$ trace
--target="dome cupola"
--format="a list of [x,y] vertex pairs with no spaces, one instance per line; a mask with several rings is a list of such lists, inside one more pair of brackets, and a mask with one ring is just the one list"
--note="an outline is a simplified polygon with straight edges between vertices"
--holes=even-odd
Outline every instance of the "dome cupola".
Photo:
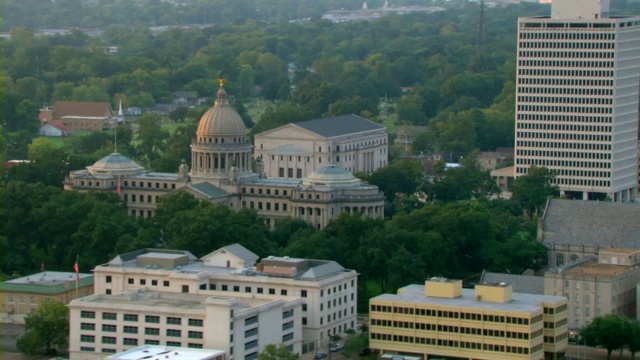
[[144,172],[144,168],[129,158],[119,153],[116,152],[104,157],[96,162],[92,165],[87,167],[88,172],[93,175],[129,176],[133,175],[137,175]]
[[201,118],[194,138],[191,144],[192,156],[190,177],[194,181],[229,181],[229,173],[233,166],[234,179],[241,180],[257,176],[251,172],[251,161],[252,145],[243,121],[239,114],[230,106],[228,97],[224,87],[224,79],[219,80],[220,87],[217,92],[215,104]]
[[200,142],[212,143],[221,142],[223,138],[234,138],[238,141],[246,137],[247,130],[242,119],[238,113],[230,106],[227,94],[223,87],[224,85],[224,79],[219,79],[220,87],[216,95],[216,100],[213,107],[209,108],[201,118],[198,125],[196,133],[196,140]]
[[314,186],[348,187],[361,184],[361,180],[352,175],[351,173],[339,167],[334,164],[330,164],[317,170],[310,174],[302,181],[303,185]]

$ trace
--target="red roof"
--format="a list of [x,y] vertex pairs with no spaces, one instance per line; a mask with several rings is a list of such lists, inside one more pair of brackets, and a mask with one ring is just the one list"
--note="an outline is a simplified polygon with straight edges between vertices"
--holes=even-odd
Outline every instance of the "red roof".
[[48,122],[48,124],[61,131],[72,131],[73,129],[64,125],[58,120],[55,120]]
[[65,116],[94,117],[111,117],[113,114],[110,104],[107,102],[88,102],[66,101],[56,101],[54,105],[54,112],[53,119],[60,119]]

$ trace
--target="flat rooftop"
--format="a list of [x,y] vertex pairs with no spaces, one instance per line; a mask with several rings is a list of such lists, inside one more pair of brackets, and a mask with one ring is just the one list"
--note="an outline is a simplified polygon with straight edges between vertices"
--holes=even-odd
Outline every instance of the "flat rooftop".
[[116,354],[110,356],[105,359],[114,360],[161,360],[159,359],[166,360],[166,359],[173,360],[179,359],[182,360],[205,360],[217,357],[224,356],[225,352],[221,350],[198,349],[190,348],[174,347],[145,345],[145,346],[138,347]]
[[[232,268],[207,265],[201,261],[197,261],[189,252],[175,251],[165,253],[154,249],[149,249],[147,253],[141,250],[119,255],[108,263],[96,267],[95,271],[101,271],[101,268],[117,268],[138,269],[141,271],[165,271],[174,274],[205,274],[209,276],[236,276],[241,277],[245,280],[249,278],[255,278],[260,279],[269,278],[288,279],[298,281],[318,281],[338,275],[343,273],[352,272],[353,270],[346,269],[336,262],[327,260],[302,259],[270,256],[263,259],[265,266],[272,266],[274,261],[285,262],[289,263],[293,266],[298,263],[308,261],[308,269],[294,277],[277,276],[262,272],[257,270],[257,267],[237,268]],[[146,266],[138,264],[137,258],[140,257],[145,260],[154,259],[172,259],[175,257],[181,257],[186,255],[190,257],[190,262],[171,269],[163,268],[150,268]]]
[[189,309],[198,310],[204,310],[206,306],[207,300],[222,300],[224,301],[235,300],[234,309],[250,308],[266,304],[275,301],[274,299],[264,299],[253,296],[244,297],[239,293],[232,293],[217,291],[212,291],[208,294],[174,293],[152,291],[145,288],[128,291],[114,295],[96,294],[78,299],[74,300],[72,304],[77,305],[85,303],[92,303],[109,304],[118,307],[133,309],[138,306],[151,306],[155,308]]
[[607,264],[598,263],[598,261],[594,259],[594,260],[563,270],[565,275],[588,276],[609,277],[629,271],[635,268],[630,266]]
[[640,252],[640,249],[617,248],[616,248],[606,248],[608,249],[603,249],[599,250],[599,252],[614,253],[631,254],[635,253]]
[[[74,289],[76,285],[76,272],[64,272],[46,271],[3,282],[0,285],[0,290],[3,292],[9,291],[39,294],[57,294]],[[80,281],[78,287],[94,286],[94,278],[93,274],[79,273]]]
[[[71,281],[75,282],[76,278],[76,272],[66,272],[46,271],[19,278],[6,281],[5,284],[25,284],[45,286],[53,286],[58,285],[67,281]],[[92,278],[93,274],[80,273],[79,275],[80,279]]]
[[566,301],[566,297],[517,293],[513,293],[512,301],[504,303],[498,303],[479,301],[475,301],[475,291],[472,289],[462,289],[462,296],[452,299],[448,298],[430,297],[425,296],[425,285],[410,285],[403,288],[404,292],[400,294],[384,294],[373,298],[372,300],[381,300],[419,304],[426,304],[440,306],[467,308],[482,310],[505,311],[531,313],[540,312],[543,302],[559,302]]

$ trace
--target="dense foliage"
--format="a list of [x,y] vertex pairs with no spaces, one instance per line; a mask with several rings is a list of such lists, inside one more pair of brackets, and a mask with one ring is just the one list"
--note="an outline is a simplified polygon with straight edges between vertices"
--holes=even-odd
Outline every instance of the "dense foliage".
[[69,321],[69,310],[66,305],[56,301],[48,301],[42,303],[36,308],[34,312],[25,317],[25,334],[17,340],[17,345],[21,352],[28,354],[40,354],[49,355],[56,354],[58,349],[65,351],[68,347]]
[[640,349],[640,321],[635,320],[614,314],[611,314],[595,318],[590,324],[581,329],[580,333],[580,337],[585,341],[586,345],[601,347],[607,349],[607,359],[610,359],[612,351],[620,349],[622,351],[625,347],[630,351],[632,359],[635,359],[635,355]]
[[[77,255],[85,272],[116,254],[149,246],[186,249],[198,256],[236,241],[262,256],[274,254],[335,260],[361,273],[360,299],[365,308],[370,291],[390,291],[433,275],[472,278],[484,269],[516,273],[540,267],[546,250],[535,238],[535,214],[550,191],[546,174],[514,184],[515,201],[487,200],[497,191],[487,173],[477,169],[471,160],[464,167],[438,173],[432,181],[424,181],[419,164],[403,159],[365,178],[385,191],[387,219],[367,219],[344,215],[319,232],[300,220],[288,219],[277,222],[275,229],[268,229],[253,210],[233,211],[196,200],[180,192],[163,200],[154,219],[128,217],[125,206],[115,194],[64,192],[60,185],[68,171],[86,166],[115,149],[113,134],[96,133],[72,139],[66,148],[57,148],[42,139],[32,140],[38,121],[38,108],[58,100],[104,101],[142,107],[170,101],[172,91],[189,90],[200,96],[212,96],[217,88],[216,78],[226,77],[228,92],[236,96],[235,106],[249,127],[252,123],[242,102],[256,100],[270,104],[251,131],[260,132],[290,122],[346,113],[358,114],[377,120],[395,112],[400,123],[427,126],[414,144],[414,151],[439,152],[457,159],[475,149],[488,150],[513,144],[516,49],[516,17],[547,14],[549,5],[521,4],[486,9],[484,47],[477,47],[478,4],[457,1],[442,12],[387,16],[375,21],[334,23],[316,18],[300,22],[278,22],[274,20],[312,16],[330,7],[348,7],[345,1],[285,1],[247,0],[230,2],[185,0],[188,6],[173,8],[172,2],[104,0],[100,1],[62,0],[54,2],[6,0],[3,5],[3,26],[11,29],[10,40],[2,39],[1,117],[5,128],[1,139],[5,158],[29,158],[31,163],[7,169],[0,190],[0,268],[4,274],[25,274],[37,271],[42,260],[48,269],[70,270]],[[182,158],[189,161],[189,144],[202,109],[180,109],[169,116],[182,125],[170,133],[159,126],[161,119],[151,114],[140,117],[135,128],[117,127],[118,150],[155,170],[174,172]],[[91,38],[77,29],[67,36],[35,36],[31,27],[85,27],[89,24],[105,28],[102,37]],[[205,28],[171,29],[153,34],[148,25],[224,21]],[[630,2],[618,1],[612,11],[628,10]],[[106,51],[111,45],[118,48],[116,55]],[[369,6],[379,6],[382,1],[371,1]]]
[[[143,26],[107,26],[100,37],[91,38],[77,29],[67,36],[34,36],[32,28],[11,26],[10,40],[2,39],[3,77],[3,116],[11,142],[6,154],[12,157],[24,157],[29,137],[38,125],[38,108],[58,100],[109,101],[115,106],[121,100],[124,107],[145,106],[169,102],[173,91],[190,90],[201,96],[212,96],[217,86],[216,77],[227,78],[228,92],[241,101],[235,107],[241,110],[242,102],[257,97],[273,103],[257,124],[254,133],[289,122],[353,112],[374,119],[380,114],[380,99],[400,99],[403,86],[410,91],[397,104],[398,121],[430,127],[425,139],[417,143],[416,151],[431,150],[450,152],[466,152],[474,148],[491,149],[512,144],[516,17],[523,15],[537,15],[548,11],[548,5],[526,4],[486,9],[485,44],[482,53],[476,45],[477,38],[478,4],[458,3],[441,12],[387,16],[375,21],[335,23],[315,18],[308,21],[268,23],[249,20],[228,24],[217,24],[207,28],[171,29],[156,33]],[[11,2],[5,5],[5,13],[15,13],[11,20],[20,19],[19,4]],[[61,7],[80,2],[68,0],[54,3]],[[92,6],[75,4],[74,12]],[[156,7],[171,6],[168,2],[151,3]],[[110,1],[113,7],[123,6],[124,2]],[[117,54],[108,53],[107,48],[118,47]],[[173,114],[174,120],[181,120],[181,114]],[[233,2],[234,6],[243,7],[243,3]],[[153,161],[144,155],[142,162]],[[329,6],[337,4],[317,2]],[[397,108],[393,105],[385,113]],[[52,15],[55,11],[40,14]],[[197,2],[196,7],[207,2]]]
[[285,219],[277,222],[274,229],[269,229],[253,210],[245,209],[235,212],[224,206],[213,205],[195,199],[184,191],[162,198],[156,216],[150,220],[128,216],[125,205],[115,194],[98,192],[86,193],[66,191],[39,183],[10,182],[1,188],[2,210],[0,233],[1,271],[7,274],[27,274],[37,271],[42,262],[51,270],[70,270],[78,255],[81,271],[88,271],[119,253],[150,247],[188,250],[199,257],[228,244],[239,243],[262,256],[277,255],[336,260],[345,267],[359,270],[361,287],[360,298],[365,309],[369,294],[366,285],[382,291],[392,291],[411,282],[421,282],[424,278],[437,275],[464,278],[476,276],[484,269],[520,273],[527,269],[539,269],[545,256],[545,248],[534,239],[535,222],[526,220],[516,204],[502,200],[471,199],[462,201],[421,204],[418,210],[401,212],[390,220],[361,218],[344,214],[322,230],[316,230],[301,220]]

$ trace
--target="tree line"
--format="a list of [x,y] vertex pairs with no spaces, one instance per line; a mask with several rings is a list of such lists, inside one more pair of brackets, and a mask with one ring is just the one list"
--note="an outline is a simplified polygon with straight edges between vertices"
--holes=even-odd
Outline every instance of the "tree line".
[[[428,202],[417,198],[415,189],[394,189],[396,195],[385,207],[390,210],[386,219],[373,219],[343,214],[322,230],[314,229],[302,220],[287,218],[277,221],[274,228],[269,228],[254,210],[246,209],[236,212],[224,206],[201,201],[182,191],[161,198],[155,217],[148,219],[128,215],[125,203],[114,193],[65,191],[39,182],[33,183],[11,181],[0,187],[0,197],[3,201],[0,234],[0,250],[4,255],[0,261],[0,268],[5,275],[18,275],[36,272],[42,262],[51,270],[69,270],[79,255],[81,271],[88,271],[118,254],[142,248],[164,248],[188,250],[200,257],[217,248],[237,242],[261,256],[275,255],[335,260],[347,268],[357,269],[360,274],[360,297],[363,310],[371,294],[392,291],[411,282],[419,282],[430,276],[447,276],[465,279],[477,276],[483,269],[502,272],[521,273],[527,269],[540,269],[544,264],[546,249],[535,238],[536,222],[524,216],[523,208],[518,202],[488,198],[469,190],[467,198],[441,199]],[[384,182],[379,181],[383,190],[387,190]],[[446,186],[458,187],[457,181]]]
[[[154,34],[146,26],[114,25],[106,27],[102,36],[92,38],[77,29],[64,36],[34,36],[33,28],[12,27],[9,39],[2,39],[3,71],[2,97],[5,105],[1,114],[12,144],[23,150],[37,127],[38,108],[58,100],[122,102],[124,106],[149,106],[170,101],[172,92],[179,90],[194,91],[199,97],[212,97],[217,87],[216,78],[227,78],[228,91],[241,102],[256,98],[269,101],[273,104],[257,122],[253,134],[289,122],[349,113],[359,114],[374,119],[380,114],[380,99],[403,99],[386,112],[396,112],[401,123],[425,125],[433,119],[446,125],[432,138],[456,138],[457,129],[463,128],[473,132],[470,137],[478,140],[464,146],[436,145],[444,149],[493,148],[510,144],[513,119],[506,113],[512,100],[508,95],[515,72],[515,32],[517,16],[542,14],[548,10],[547,5],[525,4],[486,9],[485,51],[480,53],[475,45],[477,38],[478,4],[464,2],[432,14],[418,13],[384,17],[375,21],[335,23],[317,18],[302,22],[261,22],[249,19],[231,24],[218,24],[202,29],[172,29]],[[483,109],[484,124],[468,127],[468,120],[445,117],[475,108]],[[106,50],[114,45],[119,49],[115,55]],[[466,117],[475,121],[477,113]],[[469,142],[464,138],[456,142]]]

